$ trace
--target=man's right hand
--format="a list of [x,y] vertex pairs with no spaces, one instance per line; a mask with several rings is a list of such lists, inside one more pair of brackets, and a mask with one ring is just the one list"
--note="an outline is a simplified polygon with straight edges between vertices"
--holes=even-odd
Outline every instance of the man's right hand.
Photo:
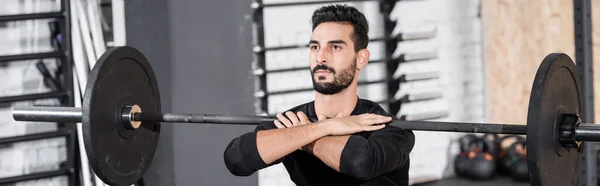
[[328,135],[347,135],[365,131],[372,131],[381,129],[385,127],[384,123],[391,122],[393,118],[375,114],[362,114],[346,117],[336,117],[326,120],[326,123],[323,123],[323,125],[326,130]]

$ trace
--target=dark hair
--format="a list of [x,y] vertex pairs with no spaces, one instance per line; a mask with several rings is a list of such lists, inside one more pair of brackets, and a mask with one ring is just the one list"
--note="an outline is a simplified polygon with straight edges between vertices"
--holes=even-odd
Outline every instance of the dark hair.
[[320,24],[324,22],[331,22],[348,23],[352,25],[354,29],[354,31],[350,38],[352,39],[355,44],[355,51],[358,52],[359,50],[367,48],[368,44],[368,32],[369,30],[368,23],[364,15],[358,10],[354,7],[345,5],[328,5],[315,10],[312,16],[312,31]]

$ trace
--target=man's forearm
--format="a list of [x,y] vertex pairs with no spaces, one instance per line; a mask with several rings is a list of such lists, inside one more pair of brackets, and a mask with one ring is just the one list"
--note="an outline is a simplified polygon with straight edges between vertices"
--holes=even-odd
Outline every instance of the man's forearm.
[[263,161],[267,164],[269,164],[310,143],[328,134],[322,130],[322,123],[318,122],[294,127],[269,130],[265,130],[257,132],[256,140],[257,149]]
[[311,153],[322,161],[327,165],[335,170],[339,172],[340,162],[342,152],[350,136],[351,135],[344,135],[340,136],[327,136],[320,138],[306,146],[305,150]]

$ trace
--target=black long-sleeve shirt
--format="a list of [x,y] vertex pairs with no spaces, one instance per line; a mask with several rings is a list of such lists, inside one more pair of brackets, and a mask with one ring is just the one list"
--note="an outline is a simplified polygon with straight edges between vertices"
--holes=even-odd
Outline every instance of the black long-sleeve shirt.
[[[257,126],[253,132],[246,133],[232,140],[227,147],[224,153],[225,164],[231,173],[238,176],[248,176],[261,169],[283,162],[292,180],[297,186],[310,185],[336,185],[385,186],[389,185],[397,186],[408,185],[408,173],[410,164],[409,155],[414,145],[414,132],[389,125],[382,129],[374,131],[357,133],[350,136],[341,154],[339,172],[331,168],[310,153],[300,150],[293,152],[270,164],[266,164],[261,158],[257,149],[256,140],[257,131],[278,128],[271,122],[266,122]],[[389,114],[377,104],[371,101],[359,98],[356,106],[351,115],[359,115],[365,113],[373,113],[396,118]],[[310,118],[316,118],[313,101],[295,107],[289,110],[295,113],[302,111]]]

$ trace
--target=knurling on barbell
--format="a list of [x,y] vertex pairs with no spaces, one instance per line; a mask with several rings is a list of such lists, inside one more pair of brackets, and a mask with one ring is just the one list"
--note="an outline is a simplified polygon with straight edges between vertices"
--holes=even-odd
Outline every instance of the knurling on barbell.
[[[85,90],[82,108],[64,107],[14,107],[13,118],[18,121],[33,121],[82,123],[85,148],[93,170],[101,180],[110,185],[132,185],[142,177],[152,162],[157,147],[161,124],[176,123],[255,125],[262,122],[271,122],[277,118],[270,116],[256,116],[204,114],[161,113],[161,107],[159,90],[153,69],[144,55],[133,47],[123,46],[109,49],[98,60],[91,72]],[[526,125],[511,124],[419,121],[392,120],[389,125],[409,130],[478,133],[511,134],[527,135],[527,162],[531,185],[570,186],[577,183],[581,162],[583,141],[600,141],[600,128],[592,124],[580,124],[582,113],[582,97],[580,84],[574,63],[568,55],[560,53],[553,53],[546,56],[538,68],[531,91]],[[312,122],[317,120],[311,116]]]

